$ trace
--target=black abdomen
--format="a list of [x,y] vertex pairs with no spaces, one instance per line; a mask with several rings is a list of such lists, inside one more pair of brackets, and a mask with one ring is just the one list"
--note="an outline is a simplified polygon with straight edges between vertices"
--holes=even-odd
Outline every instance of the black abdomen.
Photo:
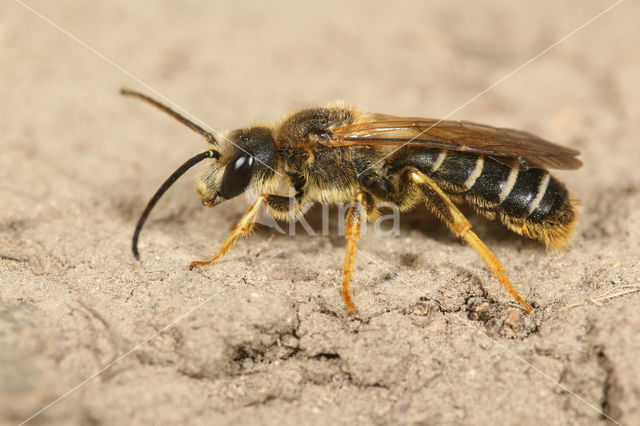
[[489,157],[461,152],[433,149],[412,151],[401,163],[405,166],[415,167],[431,177],[453,200],[463,200],[470,204],[480,213],[492,219],[497,216],[507,227],[516,232],[538,239],[551,246],[561,245],[570,232],[570,227],[575,220],[575,213],[565,186],[543,169],[534,168],[522,170],[517,167],[510,167]]

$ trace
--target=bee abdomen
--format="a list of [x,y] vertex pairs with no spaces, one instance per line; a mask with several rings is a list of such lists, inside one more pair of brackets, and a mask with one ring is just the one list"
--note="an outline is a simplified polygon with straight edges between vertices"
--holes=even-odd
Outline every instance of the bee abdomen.
[[504,225],[515,232],[538,240],[551,247],[558,247],[566,244],[575,224],[576,212],[565,186],[543,169],[534,169],[522,170],[517,167],[509,167],[491,158],[467,153],[442,150],[430,165],[430,170],[426,170],[446,192],[456,199],[462,198],[470,204],[480,213],[492,219],[498,217]]

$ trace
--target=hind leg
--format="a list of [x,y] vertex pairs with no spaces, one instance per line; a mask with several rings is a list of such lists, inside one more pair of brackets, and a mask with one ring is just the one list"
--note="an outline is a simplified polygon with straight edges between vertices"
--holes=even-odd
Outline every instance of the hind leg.
[[484,261],[494,276],[496,276],[503,287],[513,298],[525,308],[526,312],[530,312],[532,308],[520,295],[518,291],[512,286],[510,281],[504,272],[504,268],[498,259],[478,237],[471,230],[471,225],[466,218],[449,198],[435,182],[425,174],[414,169],[410,169],[403,175],[405,182],[408,180],[423,194],[428,206],[456,235],[460,237],[472,247]]

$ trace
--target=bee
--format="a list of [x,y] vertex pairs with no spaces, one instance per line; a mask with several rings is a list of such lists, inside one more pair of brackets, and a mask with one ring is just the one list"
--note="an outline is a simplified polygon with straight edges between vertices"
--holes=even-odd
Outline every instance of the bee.
[[[299,216],[313,203],[348,204],[345,223],[346,253],[342,273],[342,295],[349,314],[357,312],[350,285],[362,221],[375,221],[380,213],[377,207],[380,203],[392,203],[404,212],[421,202],[454,233],[476,251],[505,290],[529,313],[532,308],[512,285],[499,260],[471,229],[471,225],[457,206],[465,203],[489,219],[496,219],[513,232],[537,240],[551,249],[567,245],[576,223],[577,209],[565,186],[549,173],[547,169],[575,169],[581,166],[578,151],[551,143],[527,132],[467,122],[403,117],[366,112],[341,104],[303,109],[285,116],[273,124],[260,124],[232,131],[221,137],[217,137],[168,107],[138,92],[123,89],[120,93],[141,99],[164,111],[206,139],[209,149],[189,159],[164,182],[147,204],[136,225],[132,243],[133,254],[139,259],[137,244],[141,230],[149,214],[159,199],[176,180],[195,164],[208,159],[210,164],[197,183],[197,191],[204,205],[211,207],[251,190],[258,198],[249,208],[213,257],[205,261],[192,261],[190,269],[212,264],[231,249],[237,240],[257,226],[255,220],[263,205],[275,220],[291,220]],[[294,195],[286,197],[272,192],[284,178],[296,190]]]

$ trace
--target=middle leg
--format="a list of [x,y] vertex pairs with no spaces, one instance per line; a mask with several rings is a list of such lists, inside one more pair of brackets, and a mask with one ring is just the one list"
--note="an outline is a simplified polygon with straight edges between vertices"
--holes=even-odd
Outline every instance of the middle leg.
[[367,218],[367,214],[375,215],[372,196],[363,191],[356,192],[355,200],[349,207],[346,214],[345,230],[346,246],[346,250],[342,275],[342,295],[350,315],[357,312],[352,295],[350,281],[353,273],[353,269],[357,247],[357,243],[361,235],[361,221]]

